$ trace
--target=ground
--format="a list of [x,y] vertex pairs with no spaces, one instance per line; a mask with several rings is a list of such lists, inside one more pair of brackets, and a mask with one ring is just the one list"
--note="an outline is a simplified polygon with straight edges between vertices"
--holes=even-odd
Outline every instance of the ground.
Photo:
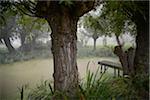
[[[7,98],[7,100],[11,98],[13,100],[12,98],[15,98],[19,96],[19,92],[18,87],[20,87],[23,85],[28,85],[33,88],[43,80],[49,80],[49,78],[52,82],[53,78],[52,76],[53,72],[53,60],[51,59],[36,59],[27,61],[19,62],[18,62],[10,64],[0,65],[0,86],[2,87],[0,87],[2,91],[0,91],[0,92],[4,93],[2,94],[0,93],[2,95],[3,95],[3,100],[4,100]],[[96,70],[98,67],[97,61],[105,59],[109,60],[118,62],[117,61],[119,60],[115,58],[110,58],[106,57],[108,58],[81,58],[77,60],[79,73],[80,77],[80,79],[83,79],[85,77],[87,65],[90,60],[90,62],[89,67],[91,71],[96,71]],[[108,70],[109,73],[112,73],[112,70]],[[5,99],[4,98],[5,95]],[[0,99],[2,99],[1,97]]]

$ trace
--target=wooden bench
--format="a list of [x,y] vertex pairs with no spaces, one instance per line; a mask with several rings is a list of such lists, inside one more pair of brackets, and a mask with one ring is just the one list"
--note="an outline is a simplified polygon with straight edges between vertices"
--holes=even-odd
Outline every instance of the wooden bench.
[[[122,71],[122,68],[120,63],[118,63],[110,61],[102,60],[104,61],[98,61],[99,66],[100,64],[101,69],[101,73],[105,73],[108,68],[109,67],[114,69],[114,76],[117,76],[118,73],[118,77],[119,76],[121,76],[120,71]],[[119,72],[117,73],[116,72],[117,70]]]

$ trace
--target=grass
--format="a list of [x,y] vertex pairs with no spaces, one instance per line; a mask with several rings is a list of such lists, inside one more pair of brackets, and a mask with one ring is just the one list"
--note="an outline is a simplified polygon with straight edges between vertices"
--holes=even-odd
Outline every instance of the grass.
[[[32,60],[24,61],[7,64],[0,64],[0,78],[2,82],[0,82],[1,89],[3,89],[6,91],[2,91],[5,93],[4,96],[5,97],[9,100],[9,97],[15,98],[18,98],[19,94],[17,97],[16,94],[18,91],[18,87],[21,87],[23,85],[30,85],[30,87],[35,88],[36,86],[36,84],[40,84],[41,82],[41,80],[51,80],[54,78],[52,77],[53,71],[53,60],[51,59],[34,59]],[[84,80],[84,76],[86,75],[86,67],[88,62],[90,61],[89,66],[90,66],[89,68],[91,72],[96,72],[97,67],[98,69],[97,61],[105,59],[108,59],[113,61],[117,61],[117,59],[108,57],[102,58],[91,58],[87,57],[89,58],[85,58],[79,59],[77,61],[80,78],[82,80]],[[112,71],[110,68],[109,72],[112,73]],[[15,97],[14,96],[15,94]]]
[[[100,73],[99,67],[97,67],[96,72],[92,72],[90,69],[90,62],[89,62],[86,68],[86,77],[85,75],[84,80],[81,80],[80,83],[78,91],[76,94],[78,94],[73,98],[76,100],[82,100],[80,99],[87,100],[95,100],[100,98],[104,100],[108,100],[109,96],[108,91],[108,83],[112,77],[109,77],[108,79],[108,75]],[[58,99],[69,100],[71,99],[66,95],[65,91],[64,93],[58,92],[54,92],[54,91],[51,85],[52,83],[48,81],[42,81],[41,83],[37,85],[34,89],[28,88],[24,88],[24,91],[27,91],[24,94],[24,98],[27,100],[29,99],[34,100],[52,100],[52,99],[55,95]]]
[[[18,62],[11,64],[0,65],[0,76],[1,80],[0,84],[1,88],[4,91],[0,91],[4,93],[3,96],[2,100],[20,100],[20,95],[21,89],[23,86],[24,90],[24,100],[28,100],[29,98],[32,100],[41,100],[41,98],[44,98],[44,100],[51,100],[51,97],[54,95],[53,90],[53,81],[48,81],[51,80],[52,80],[53,66],[52,62],[53,63],[52,59],[35,59],[37,60],[32,60],[28,61]],[[105,74],[101,74],[100,71],[99,67],[97,65],[97,60],[108,59],[108,58],[90,58],[92,59],[86,58],[82,59],[78,59],[78,66],[80,77],[80,86],[79,91],[78,91],[76,96],[77,100],[107,100],[111,99],[118,100],[133,100],[131,99],[142,100],[137,92],[137,88],[143,89],[147,91],[147,87],[144,86],[145,81],[148,81],[144,78],[141,79],[144,79],[140,82],[138,78],[133,79],[123,78],[113,78],[110,70]],[[61,95],[62,99],[69,100],[65,93],[55,93],[55,95]],[[109,58],[109,61],[110,60],[117,61],[117,59]],[[43,81],[45,80],[49,80],[47,81]]]
[[[88,63],[86,71],[86,75],[85,80],[80,82],[78,90],[74,98],[71,98],[71,99],[78,100],[140,100],[145,99],[138,93],[137,89],[139,89],[139,87],[135,87],[140,84],[142,84],[137,79],[135,80],[132,78],[119,77],[115,78],[110,76],[107,76],[107,74],[101,73],[100,72],[99,68],[97,68],[96,72],[91,72],[89,69],[89,63]],[[66,100],[70,100],[69,96],[65,95],[65,93],[58,92],[56,93],[50,90],[53,90],[51,89],[47,90],[48,88],[45,82],[43,86],[41,83],[40,87],[36,87],[38,88],[34,91],[32,91],[30,92],[34,98],[31,99],[36,100],[42,100],[40,99],[47,100],[52,100],[52,97],[57,95],[57,97],[62,97],[57,100],[61,99]],[[133,83],[133,81],[138,81],[138,83]],[[145,88],[143,85],[142,88]],[[145,77],[143,80],[145,81]],[[147,91],[148,93],[148,90]]]
[[[4,64],[0,64],[0,78],[2,82],[0,82],[0,85],[3,93],[3,99],[9,100],[13,100],[12,97],[15,100],[19,100],[20,94],[22,87],[23,87],[25,91],[24,92],[26,96],[25,99],[30,98],[35,99],[44,98],[49,100],[52,95],[52,92],[50,88],[49,81],[42,81],[41,83],[41,80],[52,80],[53,68],[53,60],[51,59],[46,59],[51,56],[48,55],[49,51],[47,50],[36,51],[26,52],[28,53],[16,52],[18,53],[12,55],[8,54],[5,50],[1,50],[2,52],[0,56],[0,62],[6,63]],[[112,47],[97,47],[97,50],[93,52],[91,46],[88,47],[85,47],[78,49],[78,58],[79,58],[77,62],[78,64],[78,68],[80,76],[81,83],[80,84],[80,88],[77,94],[77,98],[83,98],[87,100],[92,100],[92,98],[100,98],[103,100],[107,100],[111,98],[119,98],[129,93],[128,91],[129,87],[127,86],[132,87],[130,84],[126,85],[124,79],[117,79],[117,81],[114,81],[114,79],[108,77],[112,76],[112,69],[108,70],[109,74],[105,75],[100,75],[97,63],[100,60],[109,60],[117,62],[118,60],[112,52]],[[67,97],[63,95],[61,94],[63,93],[56,93],[60,95],[61,95],[66,99],[68,98]],[[89,62],[88,69],[87,67],[87,63]],[[114,85],[114,88],[111,86]],[[35,85],[38,84],[38,86]],[[133,94],[135,94],[134,91]],[[123,91],[124,93],[121,92]]]
[[107,75],[103,73],[101,74],[99,67],[97,69],[95,73],[90,71],[88,67],[89,66],[88,64],[86,71],[86,78],[85,80],[81,82],[79,94],[80,96],[82,93],[82,98],[84,98],[86,100],[90,100],[95,99],[93,100],[97,99],[108,100],[109,95],[108,94],[108,88],[106,84],[107,84],[107,83],[111,78],[112,77],[107,77]]

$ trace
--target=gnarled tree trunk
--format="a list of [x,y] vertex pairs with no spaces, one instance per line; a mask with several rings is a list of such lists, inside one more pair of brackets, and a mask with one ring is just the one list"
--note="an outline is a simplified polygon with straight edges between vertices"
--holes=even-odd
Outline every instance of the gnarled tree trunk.
[[77,39],[76,33],[77,25],[77,21],[79,21],[75,18],[70,17],[70,14],[69,16],[66,8],[65,10],[64,8],[63,13],[59,13],[54,16],[53,18],[49,18],[48,21],[52,29],[52,35],[51,33],[52,43],[52,50],[54,61],[54,75],[53,73],[54,80],[54,88],[55,90],[68,92],[73,95],[75,95],[74,94],[76,90],[75,90],[78,85],[78,72],[76,59],[77,59],[76,53],[77,55],[77,45],[76,47]]
[[93,8],[94,4],[94,2],[92,1],[80,1],[82,2],[76,1],[72,1],[73,4],[71,5],[66,5],[63,3],[58,2],[60,1],[38,1],[36,8],[37,10],[37,16],[40,17],[45,18],[48,22],[52,30],[51,39],[52,37],[52,50],[54,61],[54,72],[53,77],[54,75],[54,87],[55,91],[66,92],[68,96],[73,97],[75,94],[78,87],[78,77],[77,60],[76,56],[77,52],[77,45],[76,47],[77,39],[76,33],[77,29],[77,22],[80,16],[89,11]]
[[[149,82],[149,74],[148,76],[149,70],[149,1],[134,1],[134,3],[138,9],[139,7],[140,9],[141,10],[137,9],[136,11],[131,9],[129,11],[134,15],[131,18],[132,21],[135,22],[137,31],[136,42],[136,47],[134,63],[134,72],[133,77],[137,79],[137,82],[141,82],[138,84],[140,84],[137,88],[138,93],[139,91],[139,95],[143,98],[141,99],[148,100],[149,96],[148,90],[149,86],[148,84]],[[134,83],[136,83],[135,81]]]
[[[140,16],[136,17],[137,19],[136,23],[137,27],[137,32],[136,43],[136,47],[135,60],[134,62],[135,66],[134,64],[135,72],[138,74],[148,74],[149,70],[149,25],[148,20],[146,21],[141,17]],[[148,17],[147,19],[149,19]]]

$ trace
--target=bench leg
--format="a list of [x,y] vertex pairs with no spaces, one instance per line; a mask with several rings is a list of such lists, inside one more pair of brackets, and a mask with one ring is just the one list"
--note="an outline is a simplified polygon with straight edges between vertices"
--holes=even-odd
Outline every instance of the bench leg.
[[104,72],[106,72],[107,68],[108,67],[104,66]]
[[118,68],[118,77],[120,77],[120,70]]
[[102,74],[103,66],[104,65],[101,65],[101,71],[100,71]]
[[116,77],[116,69],[114,67],[114,77]]

